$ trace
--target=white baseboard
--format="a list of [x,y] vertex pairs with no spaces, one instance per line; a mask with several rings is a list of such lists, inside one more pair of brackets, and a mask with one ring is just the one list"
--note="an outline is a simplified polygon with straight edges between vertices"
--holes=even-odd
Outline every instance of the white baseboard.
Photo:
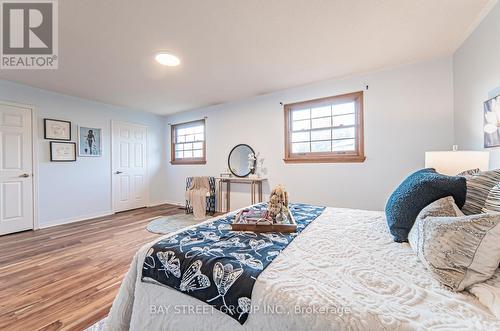
[[[114,214],[111,210],[105,212],[86,215],[81,216],[62,219],[46,222],[39,224],[38,229],[48,228],[50,227],[67,224],[84,221],[95,218],[107,216]],[[185,203],[170,201],[164,201],[160,202],[149,203],[148,207],[153,207],[164,204],[168,204],[177,205],[183,207]]]
[[163,204],[167,204],[169,202],[163,201],[159,202],[152,202],[148,203],[147,207],[155,207]]
[[[185,202],[172,201],[166,200],[168,201],[165,201],[161,203],[155,204],[157,205],[164,204],[168,204],[182,206],[182,207],[185,206]],[[154,205],[149,205],[152,206],[156,206]]]
[[47,228],[51,227],[61,225],[78,222],[87,220],[100,217],[108,216],[113,214],[113,212],[111,211],[106,211],[106,212],[91,214],[86,215],[75,218],[74,217],[63,219],[52,221],[46,222],[39,224],[38,230],[39,229]]

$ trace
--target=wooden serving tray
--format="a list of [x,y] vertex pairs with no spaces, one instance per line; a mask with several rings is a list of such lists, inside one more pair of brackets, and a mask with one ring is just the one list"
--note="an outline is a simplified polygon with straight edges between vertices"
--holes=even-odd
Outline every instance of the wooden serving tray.
[[297,228],[297,224],[292,214],[287,210],[287,217],[290,222],[289,224],[272,224],[264,223],[250,224],[238,223],[239,220],[243,211],[240,211],[236,216],[231,225],[233,231],[240,231],[263,232],[276,232],[289,233],[296,232]]

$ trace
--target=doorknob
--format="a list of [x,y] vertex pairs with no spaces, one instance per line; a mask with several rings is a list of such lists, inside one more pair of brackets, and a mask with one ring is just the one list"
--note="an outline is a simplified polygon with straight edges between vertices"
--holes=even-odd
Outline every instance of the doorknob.
[[124,172],[118,171],[116,171],[115,174],[122,174]]
[[18,177],[26,178],[30,177],[30,175],[26,173],[21,175]]

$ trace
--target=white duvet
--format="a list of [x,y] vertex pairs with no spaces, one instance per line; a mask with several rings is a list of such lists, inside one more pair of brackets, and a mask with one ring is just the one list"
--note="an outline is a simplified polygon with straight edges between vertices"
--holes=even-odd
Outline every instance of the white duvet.
[[[252,310],[244,325],[201,301],[165,286],[145,283],[141,281],[142,266],[146,252],[152,244],[145,245],[134,258],[129,271],[124,279],[107,320],[106,330],[347,330],[500,330],[500,321],[476,298],[467,292],[453,293],[434,280],[417,259],[409,245],[394,243],[387,229],[383,213],[357,210],[329,208],[288,245],[288,246],[258,277],[252,292]],[[487,288],[478,286],[477,291],[485,293],[484,302],[495,299]],[[487,284],[494,289],[500,288],[500,278],[498,274]]]

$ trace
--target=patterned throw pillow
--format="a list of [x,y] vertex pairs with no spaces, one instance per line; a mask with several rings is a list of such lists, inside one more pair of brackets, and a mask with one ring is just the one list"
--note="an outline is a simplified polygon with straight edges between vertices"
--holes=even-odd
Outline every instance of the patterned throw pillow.
[[466,177],[467,183],[467,188],[466,201],[462,209],[463,212],[467,215],[477,214],[482,212],[482,208],[485,206],[485,202],[491,189],[500,182],[500,169],[496,169],[498,170],[485,171],[474,174]]
[[424,219],[428,217],[451,217],[464,216],[463,212],[459,209],[455,202],[454,198],[452,196],[448,196],[440,199],[430,204],[423,209],[417,216],[416,221],[420,219]]
[[485,203],[484,207],[482,208],[482,212],[485,213],[500,212],[500,183],[498,183],[490,190],[486,200]]
[[421,211],[409,235],[410,245],[424,265],[437,280],[454,291],[461,291],[473,284],[484,281],[492,277],[500,262],[500,213],[479,214],[467,216],[460,213],[454,203],[452,197],[447,197],[434,202]]
[[480,169],[478,168],[474,168],[476,169],[471,169],[463,171],[456,175],[458,176],[462,176],[464,177],[472,175],[480,172]]

